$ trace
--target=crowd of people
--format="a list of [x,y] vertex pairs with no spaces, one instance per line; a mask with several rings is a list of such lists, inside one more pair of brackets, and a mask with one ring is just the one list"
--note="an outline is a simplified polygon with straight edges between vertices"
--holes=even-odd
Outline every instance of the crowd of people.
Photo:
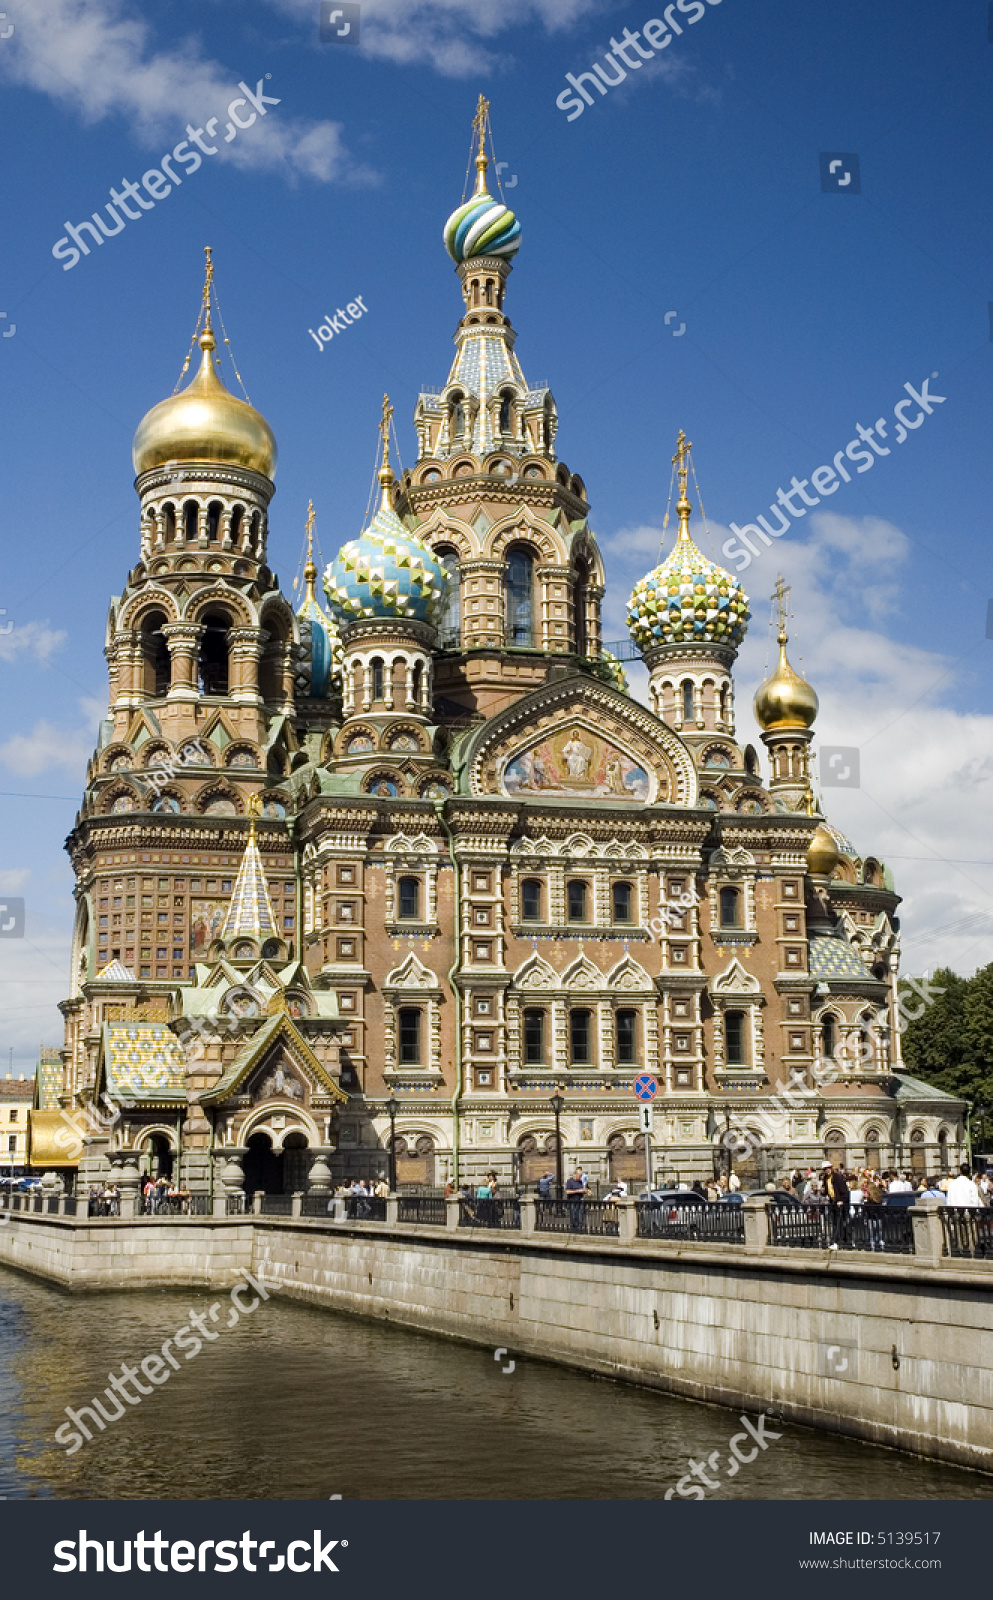
[[[764,1186],[769,1192],[790,1195],[805,1204],[830,1203],[851,1211],[865,1204],[880,1205],[887,1195],[906,1194],[921,1198],[932,1198],[951,1206],[977,1208],[993,1205],[993,1175],[986,1169],[973,1169],[965,1162],[955,1174],[928,1175],[906,1170],[888,1169],[880,1170],[869,1166],[847,1169],[825,1161],[820,1168],[795,1169],[777,1183],[769,1182]],[[706,1181],[698,1180],[689,1186],[691,1191],[712,1202],[741,1189],[739,1176],[733,1172]]]
[[88,1193],[88,1215],[93,1216],[120,1216],[120,1187],[115,1183],[99,1183],[90,1187]]

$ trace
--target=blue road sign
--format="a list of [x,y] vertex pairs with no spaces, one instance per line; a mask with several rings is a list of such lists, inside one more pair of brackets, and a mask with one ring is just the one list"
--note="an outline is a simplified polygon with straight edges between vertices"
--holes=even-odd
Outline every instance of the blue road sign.
[[634,1080],[633,1089],[637,1098],[644,1102],[650,1102],[656,1097],[658,1090],[658,1081],[654,1076],[643,1074]]

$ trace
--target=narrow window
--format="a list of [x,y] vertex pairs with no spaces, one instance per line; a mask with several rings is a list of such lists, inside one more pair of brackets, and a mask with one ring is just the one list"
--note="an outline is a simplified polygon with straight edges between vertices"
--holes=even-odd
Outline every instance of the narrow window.
[[521,886],[522,920],[530,922],[540,922],[542,918],[542,885],[539,879],[525,879]]
[[213,501],[208,504],[207,531],[207,538],[209,542],[216,542],[218,538],[220,518],[222,513],[222,506],[220,502]]
[[439,559],[448,577],[444,608],[439,627],[441,645],[448,647],[458,647],[460,641],[461,621],[461,605],[459,559],[457,552],[451,549],[438,552]]
[[399,1013],[399,1052],[401,1065],[418,1065],[421,1061],[421,1011],[415,1008],[402,1008]]
[[371,677],[371,701],[382,701],[384,697],[384,664],[381,658],[376,658],[370,663]]
[[616,1043],[618,1064],[634,1064],[637,1060],[637,1012],[625,1009],[616,1013]]
[[821,1028],[822,1054],[825,1059],[834,1059],[836,1047],[836,1032],[835,1017],[829,1013],[823,1017]]
[[629,923],[632,919],[632,886],[628,883],[615,883],[612,890],[613,906],[613,919],[615,923]]
[[452,425],[453,439],[461,441],[465,431],[465,408],[460,398],[455,402],[452,413]]
[[534,644],[533,619],[533,564],[531,556],[523,550],[512,550],[508,556],[505,581],[507,618],[508,642],[511,646],[528,647]]
[[183,506],[184,520],[184,534],[187,542],[193,541],[197,538],[198,524],[198,507],[195,501],[187,501]]
[[570,1011],[570,1041],[572,1062],[578,1064],[589,1064],[591,1060],[590,1048],[591,1040],[591,1011],[584,1009]]
[[201,692],[206,695],[227,695],[229,682],[228,640],[229,622],[225,615],[209,613],[204,618],[204,630],[200,645],[200,678]]
[[684,721],[694,720],[694,694],[693,685],[690,680],[684,680],[682,684],[682,715]]
[[399,878],[399,915],[401,919],[418,919],[420,914],[420,882],[418,878],[409,876]]
[[570,880],[568,884],[568,921],[573,922],[585,922],[587,918],[587,884],[581,880]]
[[739,926],[739,892],[736,888],[725,887],[720,890],[720,926],[726,928],[734,928]]
[[747,1065],[745,1046],[745,1014],[740,1011],[728,1011],[725,1015],[725,1036],[727,1061],[729,1065]]
[[423,665],[420,661],[414,664],[412,675],[410,701],[416,707],[420,705],[423,681]]
[[542,1010],[527,1008],[524,1013],[524,1059],[527,1064],[542,1064],[545,1060],[545,1014]]
[[501,397],[499,415],[499,429],[502,434],[510,433],[511,429],[511,397],[504,393]]

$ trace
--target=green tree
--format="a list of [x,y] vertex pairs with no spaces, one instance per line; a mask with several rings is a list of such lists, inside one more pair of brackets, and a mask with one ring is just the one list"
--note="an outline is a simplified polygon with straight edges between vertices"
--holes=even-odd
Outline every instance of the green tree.
[[951,1093],[962,1093],[963,1073],[968,1077],[966,1034],[966,1005],[970,982],[947,968],[940,968],[928,980],[925,991],[934,995],[933,1002],[927,1006],[908,980],[901,980],[899,986],[901,1009],[908,1020],[902,1034],[902,1053],[906,1071]]

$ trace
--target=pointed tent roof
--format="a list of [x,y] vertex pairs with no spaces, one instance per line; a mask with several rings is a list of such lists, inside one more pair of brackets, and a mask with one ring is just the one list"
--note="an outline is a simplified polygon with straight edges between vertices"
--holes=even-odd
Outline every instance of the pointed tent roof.
[[255,819],[262,807],[257,796],[253,796],[249,806],[251,820],[248,840],[220,937],[225,943],[240,937],[258,940],[278,936],[278,929],[270,898],[264,869],[255,834]]

